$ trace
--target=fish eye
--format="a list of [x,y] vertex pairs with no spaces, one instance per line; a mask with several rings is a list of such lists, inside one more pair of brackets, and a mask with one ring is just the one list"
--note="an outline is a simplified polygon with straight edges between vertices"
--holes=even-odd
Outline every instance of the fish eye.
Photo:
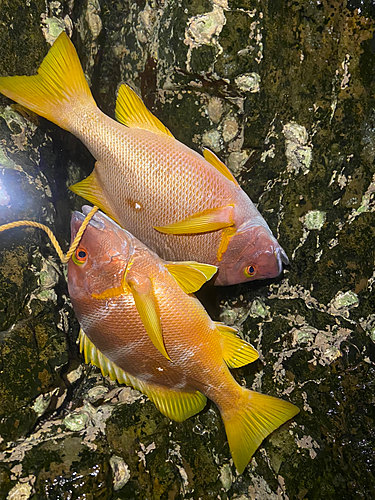
[[87,259],[87,251],[82,247],[78,247],[72,256],[72,259],[74,263],[78,265],[82,265]]
[[249,266],[247,266],[244,271],[245,276],[249,278],[255,275],[256,271],[255,267],[251,265]]

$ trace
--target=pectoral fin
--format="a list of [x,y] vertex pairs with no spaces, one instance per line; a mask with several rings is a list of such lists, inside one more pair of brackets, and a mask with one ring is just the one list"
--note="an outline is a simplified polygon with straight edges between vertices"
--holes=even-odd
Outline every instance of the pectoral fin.
[[185,262],[168,262],[165,266],[180,286],[184,292],[189,294],[199,290],[204,283],[210,280],[217,271],[217,267],[212,265],[200,263],[192,261]]
[[154,227],[158,232],[169,234],[195,234],[216,231],[234,225],[233,216],[234,205],[228,205],[223,207],[209,209],[192,215],[182,220],[160,227]]
[[81,328],[79,335],[80,343],[80,351],[84,353],[85,363],[90,363],[99,368],[104,376],[110,376],[111,380],[116,380],[120,383],[127,384],[146,395],[154,403],[161,413],[176,421],[181,422],[202,410],[206,403],[206,397],[198,391],[192,392],[180,392],[154,385],[140,380],[124,371],[99,351],[86,335]]
[[229,368],[237,368],[243,366],[252,362],[259,358],[259,354],[253,346],[236,335],[238,334],[237,330],[221,323],[215,323],[218,331],[223,343],[223,359]]
[[77,183],[69,187],[69,189],[78,195],[87,200],[98,207],[110,217],[118,223],[119,223],[108,201],[98,180],[95,168],[92,173],[88,177]]
[[133,90],[126,85],[121,85],[118,94],[115,112],[116,119],[121,123],[131,128],[138,128],[151,131],[160,135],[166,135],[173,137],[170,131],[162,124],[160,120],[153,115],[146,107],[143,102]]
[[226,165],[211,151],[209,149],[205,149],[204,148],[203,153],[204,158],[229,180],[238,185],[237,181]]
[[153,344],[166,359],[170,360],[164,345],[163,337],[158,304],[153,289],[152,281],[148,278],[144,279],[140,282],[138,279],[126,278],[126,282],[132,293],[136,307],[144,326]]

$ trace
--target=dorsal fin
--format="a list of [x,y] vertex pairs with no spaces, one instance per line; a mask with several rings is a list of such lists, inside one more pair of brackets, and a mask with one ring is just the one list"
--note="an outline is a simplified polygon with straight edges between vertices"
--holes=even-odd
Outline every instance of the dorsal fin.
[[217,271],[217,267],[212,265],[200,263],[192,261],[188,261],[184,262],[169,262],[165,264],[165,266],[185,293],[193,293],[201,288],[205,282],[210,280]]
[[131,128],[138,128],[150,131],[159,135],[166,135],[173,137],[170,131],[163,125],[161,121],[152,114],[146,107],[143,102],[133,90],[127,85],[124,84],[120,86],[116,103],[115,116],[119,122]]
[[211,151],[209,149],[205,148],[203,151],[203,155],[206,160],[207,161],[212,165],[229,180],[233,182],[237,185],[239,185],[237,181],[226,165]]
[[206,403],[206,397],[198,391],[189,393],[185,392],[180,392],[157,386],[153,384],[142,381],[124,371],[99,351],[86,335],[81,328],[79,333],[80,347],[80,351],[84,353],[85,362],[90,363],[99,368],[104,376],[110,376],[111,380],[116,380],[121,383],[131,386],[144,394],[154,403],[161,413],[174,420],[181,422],[202,410]]
[[259,355],[255,348],[250,344],[237,336],[238,331],[236,329],[221,323],[215,322],[216,327],[223,341],[223,359],[229,368],[237,368],[246,365],[258,359]]

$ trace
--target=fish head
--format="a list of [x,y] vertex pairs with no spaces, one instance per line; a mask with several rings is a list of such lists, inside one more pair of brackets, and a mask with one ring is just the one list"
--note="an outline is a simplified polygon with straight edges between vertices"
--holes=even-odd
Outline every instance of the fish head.
[[[134,250],[134,239],[130,233],[120,227],[112,220],[101,212],[97,212],[92,218],[85,230],[77,248],[68,263],[68,290],[73,303],[79,300],[91,301],[94,296],[103,294],[108,290],[122,288],[122,280]],[[92,208],[85,205],[82,209],[83,213],[77,211],[72,214],[71,223],[71,241],[72,243],[86,216]]]
[[289,264],[289,260],[286,254],[273,235],[267,224],[260,215],[241,225],[230,240],[227,248],[219,265],[219,271],[215,281],[215,285],[229,285],[244,282],[263,279],[268,279],[276,277],[282,272],[283,264]]

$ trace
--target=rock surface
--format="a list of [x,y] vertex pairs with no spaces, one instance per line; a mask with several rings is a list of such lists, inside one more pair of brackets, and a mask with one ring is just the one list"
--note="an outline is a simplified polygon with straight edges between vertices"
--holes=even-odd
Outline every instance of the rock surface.
[[[203,412],[181,424],[168,420],[140,393],[107,380],[95,368],[84,365],[76,344],[78,326],[69,302],[64,271],[46,236],[33,229],[16,229],[1,234],[0,261],[0,498],[9,499],[143,499],[211,498],[234,499],[371,499],[375,486],[374,384],[375,368],[375,177],[374,46],[375,12],[371,1],[231,0],[129,2],[106,0],[27,2],[4,0],[0,6],[0,75],[33,74],[62,28],[71,34],[99,107],[113,117],[118,83],[128,82],[179,140],[198,150],[207,145],[225,161],[258,207],[289,256],[292,264],[279,279],[200,292],[199,296],[214,319],[236,326],[260,352],[260,361],[235,373],[239,381],[254,389],[292,401],[302,410],[298,416],[266,439],[241,477],[237,474],[230,457],[223,424],[215,406],[210,403]],[[94,160],[75,137],[0,96],[0,223],[30,218],[49,225],[67,250],[70,213],[83,203],[66,188],[91,172]]]

